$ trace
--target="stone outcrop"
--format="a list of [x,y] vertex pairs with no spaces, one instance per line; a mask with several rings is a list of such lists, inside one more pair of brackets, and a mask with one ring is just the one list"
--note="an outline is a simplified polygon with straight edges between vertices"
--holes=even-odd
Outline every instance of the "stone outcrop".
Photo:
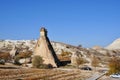
[[73,65],[77,65],[77,60],[79,59],[79,55],[78,55],[75,53],[73,53],[71,57],[71,64]]
[[31,58],[25,58],[21,59],[18,61],[20,64],[24,64],[29,63],[31,62]]
[[120,38],[114,41],[109,45],[105,48],[111,50],[120,49]]
[[56,55],[54,50],[47,36],[47,30],[45,28],[41,28],[40,33],[40,37],[37,42],[35,48],[34,52],[34,56],[41,56],[44,61],[44,64],[49,64],[53,66],[54,67],[58,67],[60,63],[57,57],[57,55]]
[[99,50],[103,48],[100,46],[93,46],[92,49],[97,50]]
[[[61,55],[61,54],[64,49],[64,52],[77,53],[78,53],[83,56],[81,57],[85,59],[90,63],[91,63],[91,55],[95,55],[95,56],[99,57],[99,58],[103,64],[109,60],[109,58],[111,58],[113,56],[120,56],[120,39],[117,39],[117,40],[112,43],[112,44],[105,48],[102,48],[98,46],[96,46],[93,48],[84,48],[80,46],[81,47],[75,46],[74,46],[67,44],[59,42],[53,42],[52,40],[50,45],[49,45],[50,47],[52,43],[52,47],[53,46],[55,52],[53,52],[53,54],[55,53],[59,55]],[[13,49],[14,52],[11,52],[11,53],[14,57],[16,53],[16,50],[15,52],[14,48],[15,45],[17,49],[17,52],[23,52],[27,50],[32,52],[33,53],[36,44],[36,47],[38,42],[39,44],[38,46],[42,44],[43,46],[43,43],[47,43],[47,45],[45,46],[44,44],[44,48],[45,47],[51,42],[49,42],[47,41],[42,39],[42,41],[41,41],[40,37],[38,41],[36,40],[0,40],[0,51],[1,55],[0,56],[4,55],[1,53],[6,53],[10,52]],[[57,59],[54,60],[56,61],[52,61],[56,64],[59,60]],[[40,51],[38,47],[37,50],[38,48],[38,53],[40,53]],[[76,60],[75,56],[72,56],[73,58],[74,61],[74,57]],[[50,49],[52,48],[48,48],[46,49]],[[45,39],[47,39],[46,37]],[[73,63],[75,62],[71,62]]]
[[18,52],[17,53],[17,49],[15,45],[11,51],[10,50],[10,55],[12,59],[16,56]]

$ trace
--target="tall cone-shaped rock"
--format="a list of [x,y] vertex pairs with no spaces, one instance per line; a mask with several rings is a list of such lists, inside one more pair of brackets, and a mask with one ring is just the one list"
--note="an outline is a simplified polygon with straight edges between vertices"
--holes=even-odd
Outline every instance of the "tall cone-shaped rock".
[[40,30],[40,38],[39,38],[35,47],[34,54],[34,56],[41,56],[44,61],[43,63],[45,64],[49,64],[53,66],[54,67],[58,67],[60,63],[58,59],[52,46],[47,36],[47,30],[46,29],[42,27]]

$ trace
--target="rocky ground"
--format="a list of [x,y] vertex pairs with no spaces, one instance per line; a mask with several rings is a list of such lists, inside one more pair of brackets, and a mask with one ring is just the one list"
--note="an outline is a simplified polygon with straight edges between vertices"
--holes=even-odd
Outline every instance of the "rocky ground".
[[[83,58],[89,63],[91,63],[92,57],[95,56],[99,59],[100,63],[100,66],[103,67],[105,66],[112,56],[120,56],[120,50],[118,45],[117,47],[119,48],[115,49],[117,48],[113,46],[120,44],[120,40],[118,39],[109,46],[105,48],[104,48],[97,46],[96,46],[92,48],[83,48],[80,44],[79,46],[75,46],[71,45],[58,42],[56,42],[52,41],[51,43],[57,55],[61,55],[65,57],[66,56],[67,56],[71,57],[73,53],[78,54]],[[35,45],[37,41],[35,40],[0,40],[0,58],[1,56],[7,58],[8,58],[10,57],[6,57],[10,54],[8,53],[15,54],[10,52],[12,52],[12,49],[14,53],[14,49],[12,48],[15,48],[22,58],[21,62],[22,61],[26,61],[23,59],[25,55],[30,53],[31,57],[32,56]],[[65,53],[66,54],[63,54],[61,53]],[[110,50],[109,48],[110,46]],[[3,53],[5,54],[2,54]]]
[[[99,60],[100,62],[100,66],[103,67],[105,66],[112,56],[120,56],[120,49],[116,48],[118,49],[114,49],[114,47],[117,43],[117,45],[119,44],[120,40],[118,39],[109,46],[105,48],[104,48],[97,46],[96,46],[92,48],[84,48],[81,46],[75,46],[71,45],[58,42],[56,42],[52,41],[51,43],[57,55],[60,55],[64,52],[64,53],[68,53],[66,54],[61,55],[63,56],[65,57],[66,55],[70,57],[72,56],[72,54],[76,53],[83,58],[90,64],[93,56],[95,55]],[[12,50],[13,50],[14,53],[14,49],[12,48],[16,48],[17,52],[22,54],[19,55],[22,57],[22,60],[21,60],[23,64],[23,61],[26,61],[23,59],[25,55],[23,54],[27,53],[26,54],[30,53],[31,56],[33,53],[34,48],[37,41],[35,40],[0,40],[0,58],[1,56],[3,57],[8,58],[10,57],[7,57]],[[2,54],[2,53],[6,53],[7,54]],[[113,49],[112,51],[111,48]],[[111,47],[113,46],[113,48]],[[116,46],[118,47],[120,46]],[[110,50],[109,48],[110,47]]]
[[[26,68],[19,66],[12,65],[12,68],[10,65],[9,67],[6,65],[0,65],[0,80],[11,80],[16,79],[29,80],[27,79],[34,80],[39,80],[37,79],[44,80],[74,80],[84,80],[92,76],[93,75],[93,71],[86,71],[78,69],[68,69],[68,66],[67,69],[62,68],[48,69],[40,69]],[[80,54],[76,56],[78,56],[84,58],[87,62],[88,63],[84,65],[88,65],[91,66],[92,57],[95,56],[96,56],[99,61],[99,67],[103,67],[101,68],[107,67],[107,64],[111,57],[116,56],[120,56],[120,49],[118,45],[117,48],[114,46],[120,44],[120,40],[118,39],[116,43],[116,41],[114,42],[109,46],[105,48],[104,48],[97,46],[96,46],[92,48],[84,48],[81,46],[74,46],[62,43],[56,42],[51,42],[51,45],[52,43],[54,49],[60,60],[64,61],[65,60],[71,60],[71,56],[74,54]],[[17,55],[16,59],[19,58],[19,61],[24,64],[25,61],[26,63],[26,60],[29,64],[33,53],[34,47],[36,43],[36,40],[0,40],[0,63],[3,62],[10,62],[11,58],[10,56],[13,49],[13,52],[15,51],[14,49],[16,49],[17,53],[19,56]],[[116,79],[111,78],[108,76],[104,76],[99,80],[118,80]]]

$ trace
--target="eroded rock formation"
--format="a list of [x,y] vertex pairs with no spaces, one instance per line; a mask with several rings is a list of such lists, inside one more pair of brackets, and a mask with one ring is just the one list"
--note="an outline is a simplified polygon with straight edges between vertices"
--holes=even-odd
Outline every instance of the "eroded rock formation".
[[58,59],[52,46],[47,36],[47,30],[45,28],[41,28],[40,33],[40,38],[39,38],[35,47],[34,54],[34,56],[41,56],[43,58],[44,62],[44,64],[50,64],[54,67],[58,67],[58,66],[60,63]]

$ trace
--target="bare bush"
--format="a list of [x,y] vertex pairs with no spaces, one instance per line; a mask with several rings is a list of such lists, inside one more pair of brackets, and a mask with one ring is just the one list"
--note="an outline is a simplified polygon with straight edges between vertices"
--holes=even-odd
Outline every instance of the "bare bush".
[[42,57],[38,56],[34,56],[32,62],[33,67],[38,68],[40,68],[43,63],[43,61]]
[[71,56],[72,54],[73,53],[69,52],[62,50],[61,56],[64,56],[62,57],[67,56]]
[[44,59],[43,61],[42,57],[38,56],[34,56],[32,62],[33,67],[43,69],[49,69],[54,67],[50,64],[43,64]]
[[109,74],[116,73],[120,72],[120,58],[118,57],[113,57],[109,62]]
[[77,59],[77,65],[81,65],[85,63],[87,63],[87,61],[83,58],[81,57]]

